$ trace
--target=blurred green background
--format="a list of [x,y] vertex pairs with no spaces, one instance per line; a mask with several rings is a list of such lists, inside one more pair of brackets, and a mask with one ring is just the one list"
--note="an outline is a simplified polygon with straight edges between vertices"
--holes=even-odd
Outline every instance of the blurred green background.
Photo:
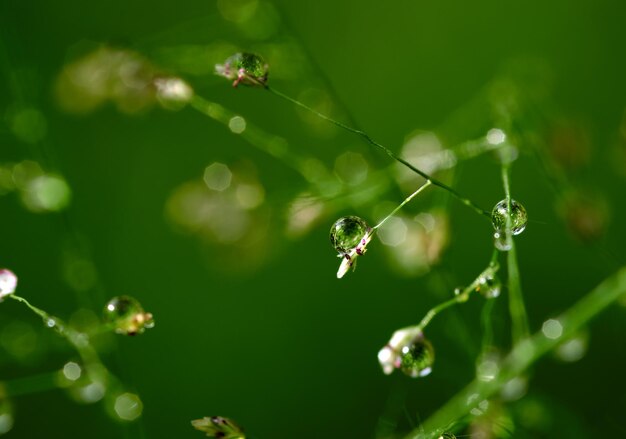
[[[432,375],[422,379],[382,374],[375,355],[395,329],[418,322],[428,309],[451,295],[456,286],[469,284],[488,262],[492,249],[491,224],[436,188],[413,202],[402,217],[408,232],[418,214],[436,206],[445,209],[442,233],[449,242],[435,247],[433,259],[406,269],[392,258],[423,258],[423,242],[406,241],[402,255],[376,239],[354,273],[335,279],[338,260],[328,242],[328,227],[342,214],[357,214],[374,223],[410,193],[409,186],[396,185],[396,168],[384,154],[262,90],[232,86],[213,74],[214,64],[237,50],[261,52],[269,63],[273,86],[363,130],[398,153],[413,133],[435,132],[444,149],[481,136],[510,116],[521,155],[513,167],[512,191],[530,213],[528,229],[517,240],[523,287],[533,333],[624,263],[626,150],[626,7],[619,1],[436,2],[272,1],[241,0],[157,2],[112,0],[104,2],[3,0],[0,4],[0,164],[3,168],[0,202],[0,264],[18,273],[20,294],[50,312],[69,320],[79,308],[99,312],[110,296],[132,294],[155,316],[156,327],[137,337],[104,337],[99,343],[104,361],[144,403],[143,416],[133,423],[122,423],[98,404],[78,404],[57,388],[11,397],[16,423],[6,436],[20,438],[203,437],[190,427],[189,420],[217,414],[235,419],[253,438],[388,437],[417,425],[473,378],[482,335],[480,316],[484,300],[478,296],[435,319],[427,331],[438,355]],[[494,402],[514,437],[624,437],[626,347],[623,341],[625,308],[617,305],[596,319],[586,334],[588,345],[581,360],[565,362],[552,355],[534,367],[525,397],[509,403]],[[161,72],[182,77],[202,96],[243,117],[247,123],[284,140],[292,153],[315,158],[329,171],[333,186],[315,191],[302,175],[222,125],[189,107],[174,112],[160,107],[151,95],[129,95],[132,83],[95,99],[63,85],[63,72],[92,53],[106,54],[94,61],[96,74],[118,59],[105,50],[135,55]],[[0,379],[9,381],[58,370],[76,353],[20,305],[9,300],[0,307]],[[487,210],[503,197],[499,166],[492,155],[485,154],[438,175]],[[34,163],[65,180],[71,189],[71,204],[60,211],[42,212],[15,183],[15,165],[27,175]],[[205,187],[207,166],[221,162],[232,175],[233,196],[249,195],[247,208],[234,204],[229,194]],[[495,341],[504,354],[510,345],[505,289],[494,308]],[[310,192],[312,212],[294,219],[294,198]]]

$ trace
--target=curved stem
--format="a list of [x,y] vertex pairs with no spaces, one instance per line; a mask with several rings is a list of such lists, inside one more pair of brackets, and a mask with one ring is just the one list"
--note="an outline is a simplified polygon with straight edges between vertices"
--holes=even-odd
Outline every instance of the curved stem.
[[337,126],[345,130],[358,135],[363,138],[366,142],[382,150],[390,157],[419,175],[434,185],[446,190],[461,202],[472,209],[480,215],[491,218],[491,214],[478,206],[470,200],[464,197],[454,189],[442,182],[432,177],[414,166],[402,158],[393,153],[390,149],[372,139],[368,134],[363,131],[353,128],[326,115],[287,95],[265,84],[264,88],[275,95],[292,103]]

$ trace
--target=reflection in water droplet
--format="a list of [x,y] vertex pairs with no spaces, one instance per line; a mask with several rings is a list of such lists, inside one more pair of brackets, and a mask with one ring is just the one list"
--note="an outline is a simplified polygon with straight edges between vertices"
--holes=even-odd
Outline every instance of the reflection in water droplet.
[[339,219],[332,225],[330,232],[330,239],[331,243],[337,252],[342,255],[348,254],[352,250],[356,248],[371,230],[367,223],[362,219],[356,216],[347,216]]
[[105,323],[113,325],[117,334],[134,335],[144,332],[144,328],[152,328],[154,325],[152,314],[145,312],[139,302],[135,299],[129,296],[119,296],[111,299],[106,305],[103,313]]
[[[526,227],[528,219],[527,213],[524,207],[518,202],[512,199],[510,201],[511,213],[510,217],[511,221],[511,231],[513,235],[517,235],[523,232]],[[492,210],[492,220],[493,226],[496,232],[500,232],[502,234],[506,229],[508,213],[507,200],[505,199],[497,203]]]

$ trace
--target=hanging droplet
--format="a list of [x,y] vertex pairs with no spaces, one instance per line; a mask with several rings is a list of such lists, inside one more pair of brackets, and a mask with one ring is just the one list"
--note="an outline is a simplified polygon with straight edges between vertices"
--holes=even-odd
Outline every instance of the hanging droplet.
[[219,416],[213,416],[211,417],[205,417],[201,419],[191,421],[192,426],[197,430],[205,432],[208,437],[228,439],[245,439],[245,435],[240,427],[231,420],[227,418]]
[[361,242],[372,230],[364,220],[356,216],[347,216],[339,219],[332,225],[330,232],[330,242],[340,255],[345,255],[358,247]]
[[418,337],[413,340],[411,344],[402,347],[401,352],[401,361],[400,368],[402,372],[411,377],[421,377],[426,376],[431,373],[434,360],[434,349],[431,343],[420,334]]
[[105,322],[113,326],[117,334],[134,335],[143,332],[145,328],[152,328],[154,325],[153,315],[144,311],[140,303],[135,299],[129,296],[119,296],[111,299],[104,308],[104,318]]
[[215,72],[219,75],[233,81],[234,88],[240,84],[264,87],[268,78],[269,66],[259,55],[248,53],[236,53],[230,57],[222,64],[216,65]]
[[[511,221],[511,232],[513,235],[517,235],[523,232],[527,224],[528,218],[525,208],[515,200],[511,199],[510,201],[511,213],[510,217]],[[506,198],[496,204],[492,211],[492,221],[495,231],[501,235],[505,235],[505,232],[507,224],[507,216],[508,211]]]
[[498,275],[489,271],[482,274],[479,279],[477,289],[484,297],[488,299],[497,298],[500,294],[502,285]]
[[511,236],[507,236],[506,232],[503,230],[494,232],[494,246],[500,251],[510,251],[512,247],[512,240]]
[[453,433],[445,432],[439,436],[438,439],[456,439],[456,437]]
[[18,279],[16,275],[11,271],[7,269],[0,269],[0,300],[9,295],[14,293],[17,286]]

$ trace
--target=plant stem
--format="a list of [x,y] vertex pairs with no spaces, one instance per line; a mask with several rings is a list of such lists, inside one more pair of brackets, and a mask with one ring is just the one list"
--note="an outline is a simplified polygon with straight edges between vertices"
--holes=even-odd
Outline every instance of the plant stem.
[[435,439],[451,426],[466,423],[471,410],[481,402],[496,394],[507,382],[521,374],[541,357],[553,349],[562,341],[572,336],[583,327],[594,317],[626,293],[626,266],[606,279],[593,290],[557,318],[563,329],[561,337],[553,339],[547,337],[540,331],[516,344],[510,353],[503,361],[496,377],[491,382],[484,382],[476,379],[452,398],[419,427],[410,432],[404,439]]
[[397,213],[400,209],[431,184],[431,182],[427,180],[427,181],[414,192],[410,195],[398,206],[388,215],[376,225],[372,229],[377,229],[382,225],[391,217]]
[[491,214],[478,206],[470,200],[464,197],[454,189],[442,182],[434,178],[412,165],[408,162],[395,154],[389,149],[383,145],[375,141],[365,132],[351,127],[330,117],[325,115],[301,102],[275,89],[266,85],[263,87],[275,95],[296,105],[337,126],[347,131],[358,135],[368,143],[384,151],[390,157],[413,171],[434,185],[446,190],[461,202],[472,209],[480,215],[491,218]]
[[108,378],[114,378],[102,363],[95,349],[90,343],[87,334],[79,332],[71,328],[60,319],[33,305],[26,298],[12,294],[10,298],[22,303],[43,320],[45,326],[54,330],[68,341],[75,349],[81,358],[86,371],[89,377],[93,381],[102,381]]
[[406,331],[406,336],[397,344],[400,345],[405,344],[423,332],[434,317],[444,310],[456,304],[466,302],[469,298],[472,292],[478,290],[484,277],[488,275],[493,275],[498,271],[499,267],[497,263],[492,261],[489,265],[472,283],[457,294],[453,298],[443,302],[430,309],[422,319],[419,324],[401,329],[401,330]]
[[514,345],[530,335],[528,320],[522,292],[520,276],[515,244],[513,239],[511,230],[512,226],[511,213],[511,197],[509,173],[510,165],[506,163],[501,166],[503,184],[508,210],[506,222],[505,238],[510,249],[507,253],[507,265],[508,275],[507,280],[509,295],[509,308],[512,324],[512,340]]

